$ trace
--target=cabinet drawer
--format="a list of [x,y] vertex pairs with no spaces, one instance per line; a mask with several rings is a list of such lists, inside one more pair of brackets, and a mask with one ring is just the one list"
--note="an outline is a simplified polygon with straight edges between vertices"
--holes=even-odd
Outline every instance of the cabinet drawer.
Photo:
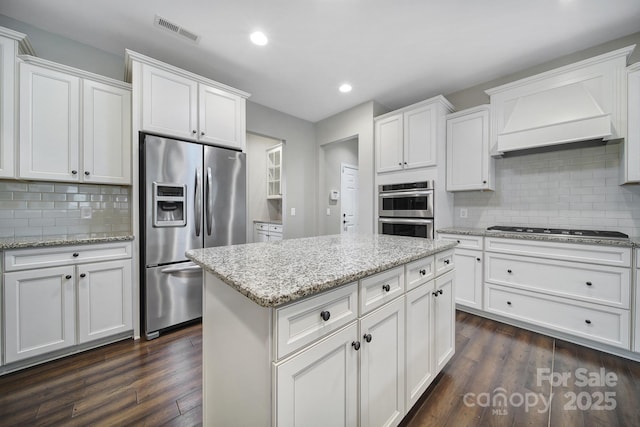
[[458,243],[457,248],[468,249],[483,250],[483,237],[481,236],[462,235],[454,234],[444,234],[440,233],[438,237],[442,240],[451,241]]
[[374,309],[381,306],[404,293],[405,287],[404,266],[399,266],[365,278],[360,281],[360,316]]
[[485,251],[531,256],[560,260],[573,261],[617,266],[622,267],[630,267],[631,263],[631,248],[612,246],[577,244],[560,242],[519,240],[517,239],[495,238],[489,237],[485,239]]
[[454,267],[454,250],[448,250],[435,255],[435,272],[436,276],[441,275],[453,269]]
[[358,317],[357,299],[358,293],[357,283],[355,282],[330,291],[280,308],[275,310],[275,333],[276,359],[279,359],[347,324]]
[[561,332],[578,336],[621,348],[630,349],[630,310],[625,310],[539,294],[488,284],[485,288],[485,301],[487,311],[534,324]]
[[630,305],[631,270],[627,268],[615,267],[537,258],[526,258],[503,254],[488,253],[486,257],[485,278],[488,282],[532,290],[538,290],[551,294],[628,309]]
[[429,256],[409,263],[405,265],[406,287],[407,291],[411,290],[432,279],[435,277],[435,256]]
[[22,249],[6,251],[4,255],[5,271],[12,271],[28,269],[75,264],[79,263],[120,259],[131,258],[131,242],[114,242],[112,243],[105,243],[88,245]]
[[255,229],[259,231],[268,231],[269,229],[269,224],[267,223],[255,223]]
[[282,225],[278,224],[269,224],[269,231],[271,232],[282,233]]

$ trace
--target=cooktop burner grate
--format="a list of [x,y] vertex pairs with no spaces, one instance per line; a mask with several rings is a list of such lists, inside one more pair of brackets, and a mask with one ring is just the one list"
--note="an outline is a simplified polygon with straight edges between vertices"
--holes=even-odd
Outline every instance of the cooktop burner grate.
[[554,235],[558,235],[582,237],[616,239],[629,239],[628,235],[617,231],[595,230],[586,230],[568,229],[554,228],[532,227],[510,226],[492,226],[487,228],[488,231],[498,231],[533,234]]

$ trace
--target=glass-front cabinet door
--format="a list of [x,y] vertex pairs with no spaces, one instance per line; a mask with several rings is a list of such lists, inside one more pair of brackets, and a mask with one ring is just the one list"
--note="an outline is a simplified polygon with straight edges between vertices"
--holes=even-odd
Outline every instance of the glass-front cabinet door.
[[267,150],[267,199],[282,199],[282,169],[283,165],[282,158],[282,143]]

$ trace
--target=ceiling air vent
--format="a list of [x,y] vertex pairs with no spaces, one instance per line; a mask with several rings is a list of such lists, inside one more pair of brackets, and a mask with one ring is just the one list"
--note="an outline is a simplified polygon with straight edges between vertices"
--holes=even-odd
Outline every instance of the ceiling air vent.
[[165,30],[183,38],[187,39],[192,42],[197,43],[201,37],[188,30],[157,15],[156,14],[154,21],[154,25]]

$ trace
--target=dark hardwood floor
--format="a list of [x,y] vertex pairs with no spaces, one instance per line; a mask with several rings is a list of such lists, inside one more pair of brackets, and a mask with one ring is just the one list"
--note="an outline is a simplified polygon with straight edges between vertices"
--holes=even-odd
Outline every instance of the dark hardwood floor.
[[[403,422],[402,427],[451,426],[640,426],[640,364],[593,350],[465,313],[457,312],[456,354]],[[0,426],[77,425],[195,426],[202,424],[201,361],[201,325],[194,325],[148,341],[126,341],[0,377]]]

